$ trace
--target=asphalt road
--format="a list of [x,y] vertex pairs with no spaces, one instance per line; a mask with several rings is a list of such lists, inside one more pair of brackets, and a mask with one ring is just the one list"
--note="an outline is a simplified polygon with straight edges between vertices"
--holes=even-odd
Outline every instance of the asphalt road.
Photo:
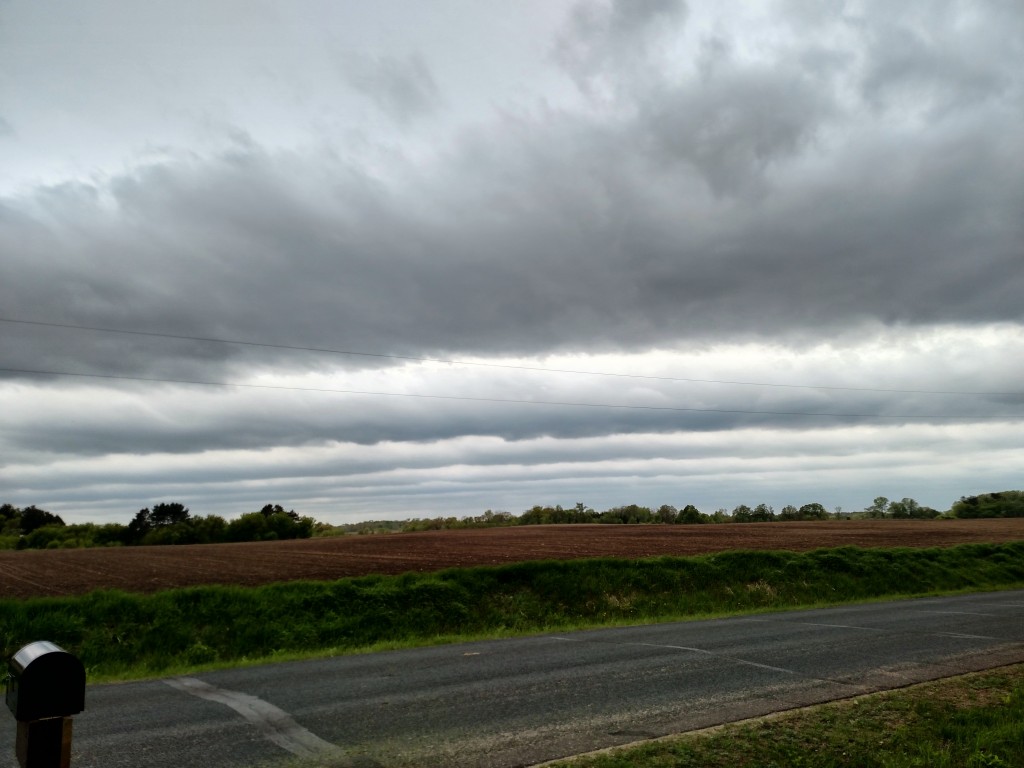
[[[221,671],[194,677],[88,687],[86,711],[74,720],[73,768],[226,767],[293,764],[325,766],[521,766],[600,748],[1024,660],[1024,590],[714,620],[567,633]],[[0,766],[14,766],[14,718],[5,717],[0,730]]]

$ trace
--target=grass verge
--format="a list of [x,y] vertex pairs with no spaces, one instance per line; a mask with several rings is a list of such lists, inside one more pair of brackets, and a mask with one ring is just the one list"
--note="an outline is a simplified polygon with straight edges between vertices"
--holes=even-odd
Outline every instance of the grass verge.
[[605,559],[537,562],[396,576],[371,576],[328,582],[291,582],[252,588],[213,586],[141,594],[102,590],[80,597],[0,601],[0,652],[9,657],[26,642],[47,638],[81,657],[91,681],[155,676],[190,669],[389,647],[430,644],[443,640],[509,636],[589,626],[662,621],[966,590],[1007,588],[1024,584],[1024,542],[927,549],[864,549],[849,547],[800,553],[776,551],[735,551],[693,558]]
[[802,768],[998,768],[1024,765],[1024,665],[1013,666],[917,685],[905,689],[799,710],[776,716],[668,738],[637,747],[617,749],[549,764],[550,768]]

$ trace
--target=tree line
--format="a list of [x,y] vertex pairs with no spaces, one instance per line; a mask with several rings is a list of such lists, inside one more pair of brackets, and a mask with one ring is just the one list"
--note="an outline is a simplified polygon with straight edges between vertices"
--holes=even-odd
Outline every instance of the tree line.
[[479,516],[461,518],[443,517],[403,521],[399,529],[406,531],[548,524],[663,524],[676,525],[789,521],[816,521],[836,518],[879,517],[928,519],[940,516],[940,512],[924,506],[909,498],[896,502],[879,496],[872,508],[881,510],[879,514],[830,512],[820,503],[814,502],[800,506],[788,505],[776,512],[772,506],[762,503],[752,507],[742,503],[731,510],[721,508],[712,513],[704,513],[691,503],[679,508],[665,503],[656,509],[636,504],[614,507],[600,512],[580,502],[570,508],[537,505],[519,515],[488,510]]
[[313,517],[304,516],[275,504],[267,504],[258,511],[244,514],[230,521],[216,515],[199,516],[191,514],[188,508],[178,502],[163,502],[140,510],[127,525],[116,523],[97,524],[93,523],[67,524],[57,515],[33,506],[20,509],[10,504],[0,505],[0,549],[29,549],[213,543],[310,538],[319,524]]
[[752,507],[741,503],[730,511],[722,507],[711,513],[702,512],[690,503],[680,508],[666,504],[655,509],[634,504],[598,511],[580,502],[570,508],[536,505],[518,516],[509,512],[488,510],[479,516],[457,517],[414,518],[400,521],[390,520],[369,521],[335,526],[333,530],[348,533],[439,530],[546,524],[700,524],[805,521],[837,519],[914,519],[1000,517],[1024,517],[1024,491],[1002,491],[961,498],[948,511],[942,512],[921,504],[909,497],[894,501],[880,496],[862,510],[846,512],[838,508],[831,512],[815,501],[801,506],[787,505],[777,512],[769,505],[762,503]]
[[730,511],[724,508],[706,514],[690,503],[680,508],[666,504],[655,509],[635,504],[615,507],[600,512],[580,502],[570,508],[536,505],[518,515],[507,512],[488,510],[478,516],[421,518],[368,521],[331,526],[273,503],[229,521],[217,515],[195,516],[179,502],[165,502],[140,510],[127,525],[85,523],[67,525],[59,516],[32,505],[21,509],[9,504],[0,505],[0,549],[38,549],[43,548],[213,543],[307,538],[317,535],[459,529],[548,524],[663,524],[678,525],[829,520],[834,519],[906,519],[1024,517],[1024,491],[1012,490],[962,497],[945,513],[920,504],[912,498],[893,500],[880,496],[862,510],[847,512],[837,507],[832,513],[817,501],[797,507],[789,504],[777,512],[764,502],[753,507],[741,503]]

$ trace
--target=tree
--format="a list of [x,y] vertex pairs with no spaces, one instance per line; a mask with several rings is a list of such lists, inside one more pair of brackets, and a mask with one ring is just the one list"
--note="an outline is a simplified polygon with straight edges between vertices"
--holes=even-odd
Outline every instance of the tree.
[[827,511],[821,503],[810,503],[802,506],[798,511],[799,519],[804,520],[827,520],[829,516]]
[[751,517],[752,521],[757,522],[769,522],[775,520],[775,514],[772,507],[764,503],[760,503],[753,509]]
[[522,514],[519,519],[519,524],[524,525],[547,524],[552,522],[551,517],[555,510],[549,507],[544,507],[540,505],[534,505],[533,507]]
[[482,515],[467,519],[467,523],[471,523],[474,526],[489,528],[490,527],[501,527],[511,525],[514,521],[512,516],[509,512],[503,511],[496,512],[488,508]]
[[567,522],[582,524],[596,522],[599,516],[595,510],[582,502],[577,502],[572,510],[566,510],[564,514],[568,515]]
[[131,543],[127,526],[117,523],[107,523],[97,527],[93,536],[93,540],[96,546],[118,546]]
[[152,530],[151,513],[148,508],[144,508],[138,511],[127,527],[126,536],[127,543],[132,544],[140,544],[146,535]]
[[909,510],[911,518],[918,519],[933,519],[939,517],[941,513],[937,510],[930,507],[919,505],[911,499],[903,500],[913,502],[913,507]]
[[601,513],[599,521],[603,523],[624,524],[651,523],[653,518],[653,513],[651,509],[634,504],[612,508]]
[[54,514],[36,507],[33,505],[20,510],[20,529],[22,534],[27,535],[41,527],[48,525],[65,526],[64,521],[58,516]]
[[725,508],[719,508],[709,518],[711,522],[718,523],[726,523],[731,521],[731,518],[728,512]]
[[794,521],[800,519],[799,512],[795,506],[791,505],[785,505],[778,515],[778,520],[783,521]]
[[959,518],[1016,517],[1024,517],[1024,491],[1015,490],[985,493],[977,496],[965,496],[953,504],[951,511],[953,515]]
[[[247,513],[227,523],[224,535],[228,541],[256,541],[307,538],[311,536],[316,521],[309,517],[292,517],[284,510],[267,515],[260,512]],[[438,528],[453,527],[457,522],[455,518],[439,519]]]
[[911,508],[917,508],[917,502],[912,499],[906,498],[901,501],[890,501],[888,508],[888,516],[894,519],[911,519]]
[[263,539],[268,529],[267,518],[258,512],[242,514],[238,519],[229,522],[227,528],[227,537],[229,541],[258,541]]
[[154,505],[150,513],[149,517],[151,524],[155,527],[170,525],[187,522],[189,518],[189,510],[181,504],[176,502],[172,503],[162,503]]
[[137,513],[129,524],[125,536],[126,542],[130,544],[166,544],[195,543],[193,532],[188,528],[191,521],[189,510],[181,504],[175,502],[155,504],[152,509],[144,508]]
[[880,519],[885,517],[887,508],[889,504],[889,500],[885,496],[880,496],[875,498],[873,503],[864,510],[865,517],[876,519]]
[[279,505],[266,504],[260,511],[266,518],[276,514],[282,514],[286,515],[294,520],[299,520],[299,515],[294,510],[286,511]]
[[28,534],[19,539],[17,545],[17,549],[36,549],[59,548],[65,539],[65,534],[60,526],[52,525],[45,525],[34,529]]
[[741,504],[734,508],[731,515],[733,522],[742,523],[753,522],[753,511],[746,505]]
[[20,525],[20,510],[11,504],[5,503],[0,508],[0,535],[15,537],[19,537],[21,532]]
[[680,524],[700,524],[706,522],[705,516],[692,504],[688,504],[677,514],[676,522]]
[[675,522],[678,512],[676,508],[670,505],[665,504],[665,505],[660,506],[656,513],[657,522],[669,524]]

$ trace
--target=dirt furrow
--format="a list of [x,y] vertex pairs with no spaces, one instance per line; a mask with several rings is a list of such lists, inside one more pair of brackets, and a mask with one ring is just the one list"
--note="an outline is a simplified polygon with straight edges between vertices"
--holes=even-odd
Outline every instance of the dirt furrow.
[[910,521],[878,520],[700,525],[559,525],[353,536],[278,542],[69,550],[0,551],[0,598],[84,593],[104,587],[144,592],[209,583],[252,585],[300,579],[323,580],[375,573],[389,574],[544,559],[565,559],[608,556],[631,558],[665,555],[684,556],[739,549],[780,549],[796,551],[848,545],[874,547],[914,546],[949,546],[970,542],[999,542],[1024,540],[1023,519]]

